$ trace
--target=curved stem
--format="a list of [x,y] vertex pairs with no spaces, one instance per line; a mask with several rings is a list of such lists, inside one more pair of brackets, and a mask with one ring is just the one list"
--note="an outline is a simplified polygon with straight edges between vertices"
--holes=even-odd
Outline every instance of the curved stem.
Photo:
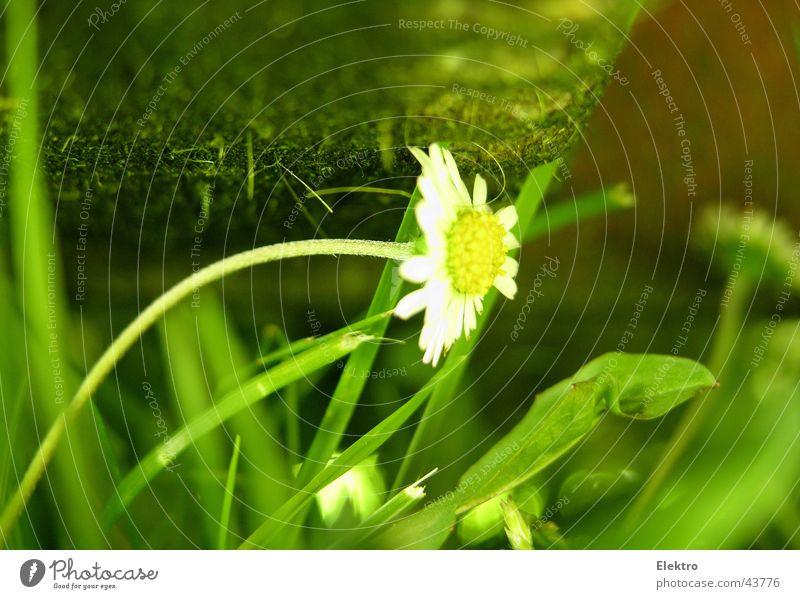
[[242,252],[213,263],[179,282],[154,301],[129,324],[101,356],[86,376],[73,398],[53,424],[41,443],[16,491],[8,501],[0,518],[0,543],[7,545],[10,532],[53,456],[69,422],[74,419],[118,361],[145,331],[151,327],[167,311],[200,287],[223,278],[228,274],[257,265],[294,257],[317,255],[358,255],[401,260],[410,257],[413,244],[344,239],[318,239],[276,244]]
[[342,193],[375,193],[387,195],[399,195],[410,199],[412,194],[404,190],[399,189],[383,188],[368,186],[348,186],[344,187],[338,187],[315,190],[318,196]]

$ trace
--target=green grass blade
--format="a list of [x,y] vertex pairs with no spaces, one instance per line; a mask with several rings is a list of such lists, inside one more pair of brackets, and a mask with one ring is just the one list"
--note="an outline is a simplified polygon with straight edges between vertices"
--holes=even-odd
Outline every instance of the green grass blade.
[[284,527],[290,524],[293,518],[311,502],[317,492],[363,461],[382,446],[426,401],[434,388],[445,380],[448,372],[441,370],[435,375],[410,399],[402,406],[351,445],[332,463],[315,476],[302,489],[297,492],[239,547],[243,550],[269,546]]
[[[19,351],[9,343],[0,344],[0,504],[4,503],[8,494],[10,476],[14,462],[23,462],[22,455],[18,453],[21,448],[17,441],[17,436],[28,383],[23,363]],[[22,328],[14,299],[14,291],[10,281],[2,266],[0,266],[0,320],[3,324],[4,333],[11,339],[21,338]],[[4,253],[0,250],[0,264],[4,263]]]
[[338,339],[326,343],[320,342],[318,346],[284,362],[255,377],[224,397],[202,415],[181,428],[170,438],[149,452],[126,476],[117,488],[104,512],[104,522],[113,523],[154,477],[167,468],[172,468],[175,460],[186,448],[192,446],[199,438],[212,431],[236,414],[280,389],[293,382],[299,380],[347,355],[372,337],[366,335],[345,333],[340,335]]
[[[323,469],[339,446],[366,383],[366,378],[357,376],[352,373],[368,372],[372,368],[379,346],[374,344],[364,344],[350,356],[344,369],[298,476],[298,484],[303,486]],[[392,262],[387,262],[367,313],[369,317],[393,309],[399,298],[402,290],[397,266]],[[401,242],[409,241],[417,229],[413,208],[419,196],[416,190],[408,206],[396,237],[396,241]],[[382,337],[388,325],[388,321],[379,326],[376,334]]]
[[578,223],[633,207],[635,203],[635,199],[626,182],[611,187],[608,191],[604,188],[583,194],[577,197],[571,202],[560,202],[551,208],[546,209],[537,214],[524,236],[524,240],[528,241],[548,235]]
[[229,464],[225,489],[225,494],[223,499],[220,520],[219,533],[217,545],[218,549],[223,550],[227,548],[227,538],[230,528],[229,524],[236,477],[240,450],[241,436],[237,435],[235,441],[232,456]]
[[[28,399],[34,407],[37,420],[46,428],[61,415],[62,404],[68,401],[77,382],[68,367],[70,329],[57,239],[53,233],[54,219],[39,167],[40,157],[38,74],[36,1],[18,0],[7,5],[4,17],[7,66],[6,93],[16,106],[12,127],[17,132],[14,148],[9,157],[9,215],[11,248],[25,329],[16,345],[24,355],[30,383]],[[94,435],[85,428],[86,421],[77,421],[69,428],[70,454],[63,451],[56,455],[50,479],[51,493],[58,505],[59,518],[50,522],[53,527],[66,526],[66,538],[60,539],[64,546],[72,545],[84,548],[106,546],[94,512],[94,492],[103,488],[87,451],[87,442]]]
[[392,311],[388,310],[367,317],[351,325],[319,337],[307,337],[296,340],[283,347],[270,352],[249,366],[247,372],[252,374],[258,371],[264,366],[269,366],[285,360],[297,354],[307,350],[322,342],[330,341],[347,332],[370,332],[380,337],[385,330],[386,326],[377,326],[385,320],[387,325]]
[[[200,352],[198,334],[199,324],[197,316],[186,304],[176,307],[164,317],[160,330],[163,349],[165,377],[169,382],[175,412],[181,422],[191,422],[200,417],[213,405],[206,370]],[[225,462],[225,452],[222,431],[215,430],[194,442],[195,453],[190,466],[197,474],[197,488],[196,501],[199,505],[187,504],[187,508],[196,512],[194,516],[202,535],[204,548],[212,546],[217,534],[217,523],[214,515],[219,513],[218,497],[219,475],[223,470]]]
[[[94,402],[90,402],[90,409],[93,421],[97,432],[99,443],[103,458],[107,467],[112,481],[114,485],[118,485],[122,479],[123,470],[113,445],[112,440],[111,433],[104,417]],[[140,534],[130,520],[126,520],[124,524],[128,541],[134,549],[141,549],[142,547]],[[108,529],[105,534],[109,534]]]
[[[257,513],[270,513],[286,500],[291,479],[291,470],[280,434],[279,423],[283,419],[281,406],[260,402],[232,417],[230,429],[242,437],[244,458],[241,465],[242,486],[240,494]],[[198,308],[198,325],[203,359],[215,387],[221,391],[220,395],[237,388],[247,377],[242,375],[247,369],[247,359],[245,350],[236,332],[227,321],[224,306],[215,293],[205,289]],[[296,385],[290,385],[284,390],[288,393]]]
[[318,195],[324,195],[346,193],[372,193],[388,195],[398,195],[409,199],[413,196],[406,191],[399,189],[383,188],[367,186],[349,186],[345,187],[340,187],[321,189],[316,190]]

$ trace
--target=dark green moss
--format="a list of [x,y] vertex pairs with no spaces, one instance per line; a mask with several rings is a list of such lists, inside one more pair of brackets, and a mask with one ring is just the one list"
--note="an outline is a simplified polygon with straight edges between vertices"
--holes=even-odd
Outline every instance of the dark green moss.
[[[116,244],[192,242],[204,196],[210,201],[210,215],[202,229],[203,243],[239,246],[312,235],[319,220],[327,234],[346,235],[358,227],[363,236],[390,237],[395,226],[392,218],[368,218],[384,209],[401,205],[397,196],[354,195],[336,203],[332,217],[315,198],[307,198],[301,211],[292,192],[303,199],[306,189],[286,169],[314,188],[374,184],[411,190],[417,169],[405,146],[449,141],[466,173],[481,172],[501,181],[500,167],[511,182],[530,168],[563,154],[584,124],[608,81],[607,73],[575,44],[592,42],[597,55],[611,61],[621,41],[616,25],[623,26],[630,10],[619,2],[597,1],[598,14],[580,10],[581,3],[539,1],[518,8],[485,2],[415,0],[399,3],[372,0],[335,7],[330,2],[282,0],[264,3],[237,1],[208,3],[139,1],[122,4],[113,16],[65,3],[42,11],[41,81],[45,168],[61,229],[73,230],[88,222],[95,238],[114,238]],[[568,38],[558,18],[568,14],[581,27]],[[412,29],[400,22],[441,21],[440,29]],[[7,137],[14,110],[8,105],[2,134]],[[496,39],[482,27],[490,27],[504,36]],[[99,10],[111,11],[111,3],[100,1]]]

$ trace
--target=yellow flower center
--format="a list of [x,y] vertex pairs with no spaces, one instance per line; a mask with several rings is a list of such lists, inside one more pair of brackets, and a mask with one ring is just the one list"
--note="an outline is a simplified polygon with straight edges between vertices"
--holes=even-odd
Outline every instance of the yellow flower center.
[[447,257],[447,267],[454,289],[461,293],[483,296],[488,292],[497,276],[502,274],[501,269],[506,257],[507,249],[502,241],[507,232],[494,214],[469,210],[460,214],[448,232]]

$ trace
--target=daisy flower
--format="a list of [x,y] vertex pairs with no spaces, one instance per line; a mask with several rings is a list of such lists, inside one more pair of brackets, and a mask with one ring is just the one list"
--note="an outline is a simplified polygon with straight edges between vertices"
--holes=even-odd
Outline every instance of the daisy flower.
[[452,154],[434,143],[426,154],[418,148],[409,148],[422,167],[422,173],[417,179],[422,198],[414,209],[422,235],[423,252],[404,261],[400,267],[400,274],[406,281],[424,285],[400,300],[395,310],[396,316],[406,319],[424,310],[425,314],[419,344],[424,353],[423,361],[436,366],[441,357],[463,333],[467,338],[477,325],[477,314],[482,313],[484,297],[493,286],[511,300],[518,290],[514,279],[518,270],[518,262],[506,254],[520,245],[511,230],[517,224],[517,213],[512,205],[494,213],[486,203],[487,191],[486,181],[476,174],[471,197],[460,175]]

